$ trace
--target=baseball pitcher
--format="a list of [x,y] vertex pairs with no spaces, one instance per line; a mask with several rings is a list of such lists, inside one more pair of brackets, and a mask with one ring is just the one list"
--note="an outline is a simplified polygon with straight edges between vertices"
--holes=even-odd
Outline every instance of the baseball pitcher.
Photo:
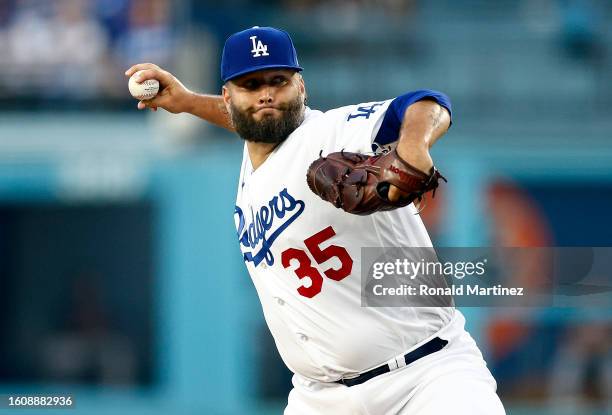
[[464,327],[464,316],[453,307],[361,307],[361,247],[432,247],[431,241],[414,205],[427,192],[433,193],[444,178],[434,166],[428,150],[446,132],[451,122],[451,103],[446,95],[432,90],[416,90],[390,99],[347,106],[323,112],[306,107],[306,89],[292,40],[286,32],[271,27],[255,27],[230,35],[224,46],[221,65],[222,95],[199,95],[185,88],[174,76],[153,64],[136,64],[125,73],[129,76],[140,70],[138,82],[157,78],[162,89],[155,98],[139,102],[138,109],[164,109],[173,113],[187,112],[237,133],[245,142],[234,213],[238,243],[262,304],[265,318],[281,356],[295,376],[284,414],[409,414],[413,415],[468,414],[496,415],[506,413],[496,393],[496,385],[477,346]]

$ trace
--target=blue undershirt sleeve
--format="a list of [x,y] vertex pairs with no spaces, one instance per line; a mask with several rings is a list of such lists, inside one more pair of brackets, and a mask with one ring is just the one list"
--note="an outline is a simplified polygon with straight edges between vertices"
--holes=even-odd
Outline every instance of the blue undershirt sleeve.
[[437,91],[424,89],[407,93],[394,99],[389,106],[386,112],[379,130],[374,141],[381,145],[385,145],[395,141],[399,138],[399,134],[404,114],[407,108],[414,103],[423,100],[431,100],[435,101],[440,105],[447,109],[452,118],[452,111],[450,99],[444,94]]

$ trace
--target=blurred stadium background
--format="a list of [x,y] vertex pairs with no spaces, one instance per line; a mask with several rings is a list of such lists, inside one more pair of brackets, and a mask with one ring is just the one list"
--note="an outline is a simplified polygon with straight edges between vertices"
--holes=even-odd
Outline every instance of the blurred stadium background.
[[[270,414],[282,412],[291,378],[278,356],[238,249],[232,214],[242,144],[240,139],[189,116],[138,112],[122,73],[133,63],[151,61],[168,69],[192,89],[211,94],[220,91],[219,52],[227,35],[253,25],[274,25],[287,29],[295,39],[312,107],[326,109],[346,104],[390,98],[415,88],[444,90],[455,103],[452,131],[433,149],[434,160],[451,181],[423,214],[437,246],[612,246],[612,2],[605,0],[332,0],[224,0],[0,0],[0,393],[69,393],[74,395],[78,414]],[[470,330],[486,356],[509,414],[605,414],[612,409],[612,307],[592,307],[587,297],[578,307],[465,309]]]

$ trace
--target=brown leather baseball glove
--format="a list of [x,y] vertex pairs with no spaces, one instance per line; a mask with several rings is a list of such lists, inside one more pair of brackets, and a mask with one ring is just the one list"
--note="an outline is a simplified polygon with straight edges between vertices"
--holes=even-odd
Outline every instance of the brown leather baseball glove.
[[[366,215],[379,211],[390,210],[405,206],[416,200],[420,201],[426,192],[433,191],[432,198],[439,183],[439,179],[446,180],[434,166],[428,174],[413,167],[405,161],[394,150],[384,155],[371,156],[348,152],[335,152],[314,161],[310,166],[307,173],[307,182],[310,189],[324,200],[330,202],[336,207],[353,214]],[[395,202],[391,202],[387,197],[390,185],[394,185],[408,195]]]

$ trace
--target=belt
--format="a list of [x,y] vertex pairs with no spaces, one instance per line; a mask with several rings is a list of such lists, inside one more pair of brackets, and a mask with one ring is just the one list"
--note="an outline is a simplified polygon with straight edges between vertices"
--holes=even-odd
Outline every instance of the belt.
[[[411,351],[402,356],[392,359],[386,364],[380,366],[365,372],[354,378],[346,379],[341,379],[335,382],[350,387],[363,383],[379,375],[390,372],[400,367],[406,366],[428,355],[436,352],[444,348],[448,343],[449,341],[436,337],[426,343]],[[401,359],[402,357],[405,364],[401,364]]]

